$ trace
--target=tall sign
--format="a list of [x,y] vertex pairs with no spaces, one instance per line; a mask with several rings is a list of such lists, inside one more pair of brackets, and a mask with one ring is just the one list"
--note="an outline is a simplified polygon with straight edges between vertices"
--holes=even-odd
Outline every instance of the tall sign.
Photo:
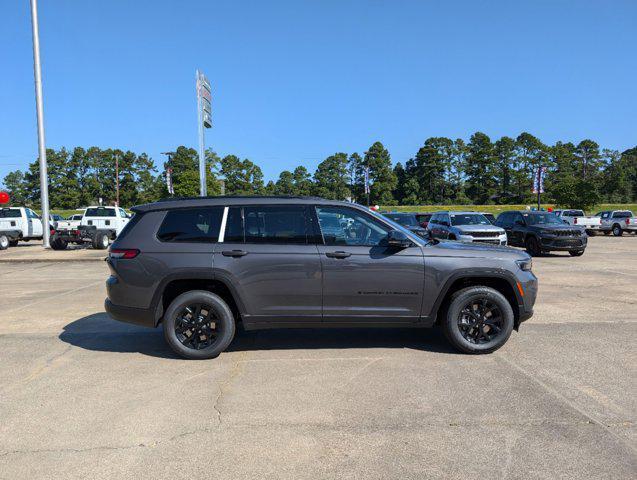
[[206,168],[205,153],[204,128],[212,128],[212,100],[210,83],[206,76],[198,70],[196,72],[196,82],[198,113],[199,139],[199,158],[200,188],[200,196],[207,196]]

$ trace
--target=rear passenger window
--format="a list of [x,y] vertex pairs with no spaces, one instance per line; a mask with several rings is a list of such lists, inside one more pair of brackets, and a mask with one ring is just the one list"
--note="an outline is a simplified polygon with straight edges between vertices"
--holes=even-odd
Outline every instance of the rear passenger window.
[[280,205],[262,206],[230,207],[228,214],[224,239],[224,243],[293,244],[308,244],[310,236],[308,230],[308,217],[305,206]]
[[209,207],[207,208],[177,209],[168,211],[157,234],[158,239],[163,242],[215,243],[218,239],[223,211],[223,207]]
[[244,207],[245,243],[291,244],[304,244],[308,243],[307,219],[306,210],[304,206],[279,205]]

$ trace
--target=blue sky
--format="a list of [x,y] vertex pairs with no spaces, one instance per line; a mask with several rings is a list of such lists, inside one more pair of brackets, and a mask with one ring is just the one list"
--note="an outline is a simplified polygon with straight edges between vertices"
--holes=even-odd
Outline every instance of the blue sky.
[[[160,166],[165,158],[159,153],[183,144],[196,147],[197,135],[194,77],[198,67],[209,76],[213,89],[213,129],[207,131],[207,144],[222,155],[233,153],[250,159],[262,166],[266,179],[275,179],[280,171],[303,163],[312,171],[323,158],[335,152],[362,152],[377,139],[388,147],[394,161],[406,161],[430,135],[468,138],[477,129],[495,137],[529,131],[549,143],[559,140],[578,141],[589,136],[604,147],[622,149],[637,145],[637,1],[408,1],[298,0],[292,1],[40,0],[40,15],[47,147],[117,147],[150,154]],[[0,177],[36,158],[37,148],[29,1],[2,0],[0,10]]]

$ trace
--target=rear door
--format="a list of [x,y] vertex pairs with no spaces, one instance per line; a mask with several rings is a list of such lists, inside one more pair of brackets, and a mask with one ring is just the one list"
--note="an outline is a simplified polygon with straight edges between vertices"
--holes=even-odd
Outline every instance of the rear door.
[[424,256],[421,248],[416,245],[402,249],[390,249],[382,244],[391,228],[374,217],[357,209],[341,206],[316,206],[316,212],[323,242],[318,246],[323,270],[323,322],[362,322],[375,323],[398,322],[417,322],[420,316],[424,286]]
[[322,271],[308,206],[283,204],[279,205],[259,205],[231,206],[225,211],[224,234],[214,251],[215,275],[233,287],[242,304],[246,321],[260,323],[321,322]]

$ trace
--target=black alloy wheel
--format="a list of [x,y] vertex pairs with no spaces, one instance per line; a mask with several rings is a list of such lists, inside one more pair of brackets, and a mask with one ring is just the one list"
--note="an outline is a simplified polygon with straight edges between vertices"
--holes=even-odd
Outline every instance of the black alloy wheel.
[[183,346],[196,350],[207,348],[214,344],[221,333],[221,324],[217,325],[217,319],[210,305],[199,303],[195,303],[183,307],[176,317],[174,327],[176,336]]
[[163,322],[164,336],[166,341],[173,350],[182,357],[190,359],[208,359],[216,357],[228,347],[234,337],[236,328],[234,315],[225,300],[212,292],[203,290],[193,290],[181,294],[172,301],[166,310]]
[[569,253],[571,256],[576,257],[582,256],[584,254],[584,250],[570,250]]
[[455,292],[452,296],[445,316],[442,322],[443,332],[452,345],[461,352],[473,354],[484,354],[493,352],[506,343],[513,330],[515,322],[515,316],[511,305],[505,296],[494,288],[483,286],[471,286]]
[[502,313],[496,304],[484,298],[469,301],[461,310],[458,320],[458,327],[462,336],[470,343],[475,344],[485,344],[494,341],[497,336],[503,332],[504,322]]

